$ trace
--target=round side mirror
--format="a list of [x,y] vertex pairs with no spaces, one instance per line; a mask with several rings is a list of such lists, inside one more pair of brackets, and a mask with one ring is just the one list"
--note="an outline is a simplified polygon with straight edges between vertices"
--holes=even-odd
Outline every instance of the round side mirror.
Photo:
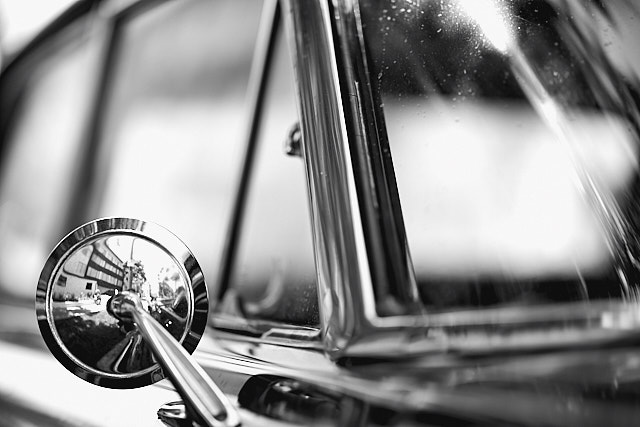
[[144,324],[148,319],[153,326],[162,328],[190,353],[194,351],[205,329],[208,311],[208,299],[202,271],[189,249],[175,236],[165,229],[155,224],[128,218],[107,218],[93,221],[78,228],[65,237],[54,249],[45,264],[38,283],[36,299],[36,307],[39,327],[46,343],[53,354],[67,369],[86,381],[111,388],[133,388],[153,383],[164,378],[165,373],[155,354],[152,341],[145,337]]

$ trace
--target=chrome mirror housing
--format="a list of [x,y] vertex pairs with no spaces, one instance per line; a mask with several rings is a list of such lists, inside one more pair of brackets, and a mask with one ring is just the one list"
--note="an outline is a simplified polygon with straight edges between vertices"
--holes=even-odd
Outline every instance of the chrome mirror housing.
[[86,381],[109,388],[134,388],[154,383],[168,376],[185,400],[185,405],[202,425],[239,425],[239,418],[234,407],[199,365],[189,356],[196,348],[206,327],[209,304],[203,273],[192,253],[178,238],[159,225],[130,218],[107,218],[93,221],[78,228],[66,236],[54,249],[45,263],[37,286],[36,309],[40,331],[51,352],[68,370]]
[[153,355],[152,350],[130,318],[122,314],[121,305],[136,298],[142,308],[161,324],[190,353],[194,351],[205,329],[208,309],[208,297],[202,273],[193,255],[179,239],[158,225],[142,221],[122,218],[109,218],[91,222],[71,232],[54,249],[45,264],[38,283],[36,305],[39,327],[47,345],[56,358],[70,371],[89,382],[112,388],[127,388],[143,386],[161,380],[165,375]]

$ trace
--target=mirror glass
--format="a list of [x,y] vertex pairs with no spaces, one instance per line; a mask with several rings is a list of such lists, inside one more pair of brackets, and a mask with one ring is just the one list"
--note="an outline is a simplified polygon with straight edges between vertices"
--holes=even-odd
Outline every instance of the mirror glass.
[[155,365],[150,349],[132,324],[122,322],[107,312],[107,299],[122,291],[134,292],[139,296],[145,309],[178,340],[184,335],[189,312],[188,294],[185,277],[176,261],[166,252],[150,241],[134,236],[117,234],[98,238],[80,246],[66,259],[55,276],[51,292],[51,311],[57,335],[70,354],[88,366],[102,371],[116,373],[128,373],[140,371]]
[[166,230],[152,223],[121,218],[109,218],[91,222],[77,229],[62,240],[54,250],[45,265],[38,285],[37,306],[39,325],[43,336],[52,353],[70,370],[85,380],[110,387],[123,388],[145,385],[162,379],[164,375],[153,355],[152,350],[132,321],[121,320],[111,313],[109,299],[122,292],[134,293],[140,300],[144,309],[190,352],[194,350],[206,325],[208,301],[202,273],[198,264],[184,244]]

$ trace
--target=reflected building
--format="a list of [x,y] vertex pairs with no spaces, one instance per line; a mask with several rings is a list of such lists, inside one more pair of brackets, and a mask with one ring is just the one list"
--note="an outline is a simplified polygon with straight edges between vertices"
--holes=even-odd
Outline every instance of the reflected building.
[[56,300],[75,300],[85,297],[90,297],[98,292],[111,294],[115,291],[122,291],[125,273],[125,264],[106,243],[104,239],[97,240],[75,252],[65,263],[56,280],[52,296]]

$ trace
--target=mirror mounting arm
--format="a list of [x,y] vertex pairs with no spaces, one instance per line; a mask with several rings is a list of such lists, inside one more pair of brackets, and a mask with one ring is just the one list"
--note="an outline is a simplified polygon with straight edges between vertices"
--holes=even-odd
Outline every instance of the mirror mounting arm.
[[121,292],[110,299],[108,305],[108,311],[117,318],[125,322],[134,322],[142,336],[152,349],[155,356],[165,372],[170,378],[184,400],[188,410],[202,425],[214,427],[235,427],[241,424],[238,412],[221,390],[197,363],[169,332],[165,329],[145,310],[139,297],[131,292]]

